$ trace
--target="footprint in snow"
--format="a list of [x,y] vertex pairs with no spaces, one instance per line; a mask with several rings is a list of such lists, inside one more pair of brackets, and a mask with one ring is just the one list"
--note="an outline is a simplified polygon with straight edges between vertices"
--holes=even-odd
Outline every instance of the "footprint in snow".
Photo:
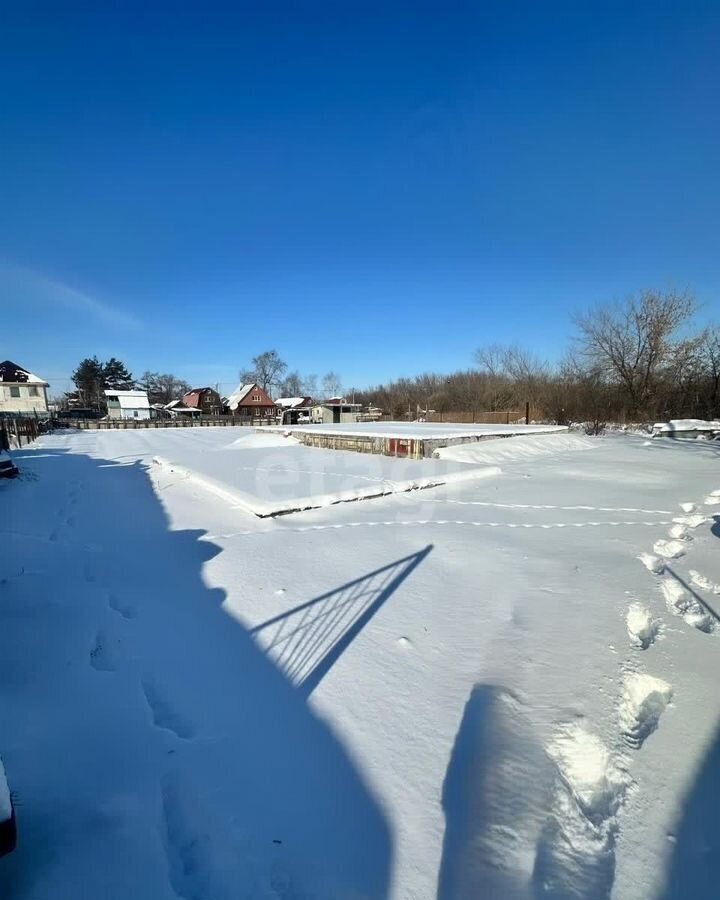
[[673,690],[671,685],[661,679],[646,674],[630,673],[625,677],[623,693],[620,706],[620,723],[625,742],[634,749],[639,749],[647,738],[656,730],[661,716],[672,698]]
[[703,632],[708,633],[712,632],[714,628],[714,620],[701,603],[685,590],[679,582],[672,577],[664,577],[661,586],[668,610],[675,615],[682,617],[687,624]]
[[548,755],[555,763],[558,775],[549,818],[542,830],[537,845],[533,879],[540,895],[553,898],[608,897],[614,880],[615,862],[616,815],[632,782],[623,766],[597,736],[588,730],[582,722],[562,726],[547,748]]
[[148,676],[142,679],[142,689],[151,712],[155,726],[170,731],[181,739],[191,739],[196,735],[193,728],[173,707],[158,688],[156,681]]
[[657,555],[646,553],[641,553],[638,558],[649,571],[654,574],[662,574],[665,565],[662,559]]
[[137,611],[135,607],[121,598],[114,594],[110,594],[108,600],[108,604],[111,609],[127,619],[132,619],[136,617]]
[[93,668],[99,671],[115,671],[118,667],[121,655],[120,650],[120,640],[106,631],[101,629],[96,636],[94,645],[90,653],[90,662]]
[[682,523],[676,523],[671,526],[669,533],[670,539],[688,542],[692,541],[693,538],[687,526]]
[[695,570],[689,570],[690,579],[693,585],[701,589],[714,594],[720,594],[720,584],[712,581],[708,578]]
[[675,559],[684,555],[686,551],[686,546],[682,541],[675,539],[669,540],[660,540],[656,541],[653,548],[656,554],[667,559]]
[[634,602],[629,606],[626,618],[627,632],[633,647],[643,650],[647,649],[655,641],[660,623],[653,619],[650,610],[639,602]]

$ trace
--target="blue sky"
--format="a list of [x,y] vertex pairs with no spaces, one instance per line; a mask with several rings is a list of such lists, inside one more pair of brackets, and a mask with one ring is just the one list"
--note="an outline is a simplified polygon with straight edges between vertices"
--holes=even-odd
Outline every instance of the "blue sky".
[[301,373],[338,371],[347,389],[425,370],[447,371],[471,365],[474,348],[490,342],[518,342],[551,359],[560,356],[572,330],[571,313],[648,287],[692,289],[708,320],[717,317],[720,282],[720,115],[720,6],[716,3],[422,3],[385,3],[5,3],[0,20],[0,295],[3,312],[0,353],[48,378],[57,392],[83,355],[120,356],[136,374],[148,369],[173,372],[196,384],[217,383],[227,392],[255,353],[274,347]]

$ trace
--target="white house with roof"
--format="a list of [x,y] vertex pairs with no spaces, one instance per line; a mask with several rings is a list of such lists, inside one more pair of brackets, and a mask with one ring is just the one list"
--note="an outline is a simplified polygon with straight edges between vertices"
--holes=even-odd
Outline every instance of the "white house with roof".
[[147,392],[142,390],[116,390],[110,389],[104,391],[107,403],[109,419],[149,419],[151,415],[151,408]]
[[29,371],[8,360],[0,363],[0,413],[40,414],[47,414],[48,410],[47,390],[49,386],[48,382]]
[[310,422],[310,414],[313,403],[311,396],[304,396],[302,397],[284,397],[275,399],[275,404],[278,409],[278,419],[281,424],[294,424]]
[[349,402],[344,398],[335,397],[337,398],[331,398],[315,405],[312,409],[312,422],[316,424],[342,424],[355,423],[359,421],[362,407],[361,403],[355,403]]

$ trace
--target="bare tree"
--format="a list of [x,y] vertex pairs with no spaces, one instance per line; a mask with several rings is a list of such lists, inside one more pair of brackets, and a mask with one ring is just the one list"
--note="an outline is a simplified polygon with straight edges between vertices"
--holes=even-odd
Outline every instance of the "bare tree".
[[311,397],[315,397],[318,391],[318,376],[315,374],[310,374],[305,376],[304,375],[302,392],[303,394]]
[[192,388],[186,381],[171,374],[163,374],[147,371],[141,376],[140,383],[141,387],[147,391],[151,402],[166,404],[173,400],[180,398]]
[[340,376],[334,371],[330,371],[323,377],[322,382],[323,390],[325,394],[326,398],[341,396],[342,388]]
[[507,347],[500,344],[495,343],[475,350],[474,358],[481,370],[492,376],[499,376],[505,373],[505,362],[507,354]]
[[283,396],[290,397],[294,397],[303,396],[303,382],[299,372],[295,371],[288,374],[279,387]]
[[279,385],[282,376],[288,365],[282,360],[276,350],[270,350],[262,353],[252,359],[252,370],[241,372],[240,377],[243,382],[253,381],[258,384],[267,392],[272,394]]
[[645,291],[636,298],[632,298],[620,305],[601,307],[576,319],[579,332],[578,338],[581,351],[589,365],[617,380],[622,387],[628,404],[628,412],[634,416],[647,408],[656,388],[659,370],[666,364],[673,350],[673,338],[679,329],[692,315],[695,309],[694,297],[686,293]]
[[713,326],[704,332],[701,348],[701,353],[708,382],[707,398],[705,403],[706,415],[712,418],[717,418],[720,413],[720,330],[717,326]]

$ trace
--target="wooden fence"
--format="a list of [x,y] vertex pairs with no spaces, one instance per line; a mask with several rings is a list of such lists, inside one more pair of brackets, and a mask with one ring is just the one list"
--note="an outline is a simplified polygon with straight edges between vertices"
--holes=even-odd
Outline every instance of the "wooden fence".
[[264,425],[276,425],[275,420],[269,420],[265,418],[256,418],[232,416],[197,416],[192,418],[188,417],[180,417],[169,419],[154,418],[150,419],[63,419],[54,423],[56,425],[64,425],[71,428],[98,430],[112,430],[172,428],[249,426],[258,427]]
[[7,451],[11,449],[11,442],[16,443],[17,448],[28,444],[39,436],[42,430],[40,422],[34,417],[22,417],[16,418],[0,417],[0,449]]

